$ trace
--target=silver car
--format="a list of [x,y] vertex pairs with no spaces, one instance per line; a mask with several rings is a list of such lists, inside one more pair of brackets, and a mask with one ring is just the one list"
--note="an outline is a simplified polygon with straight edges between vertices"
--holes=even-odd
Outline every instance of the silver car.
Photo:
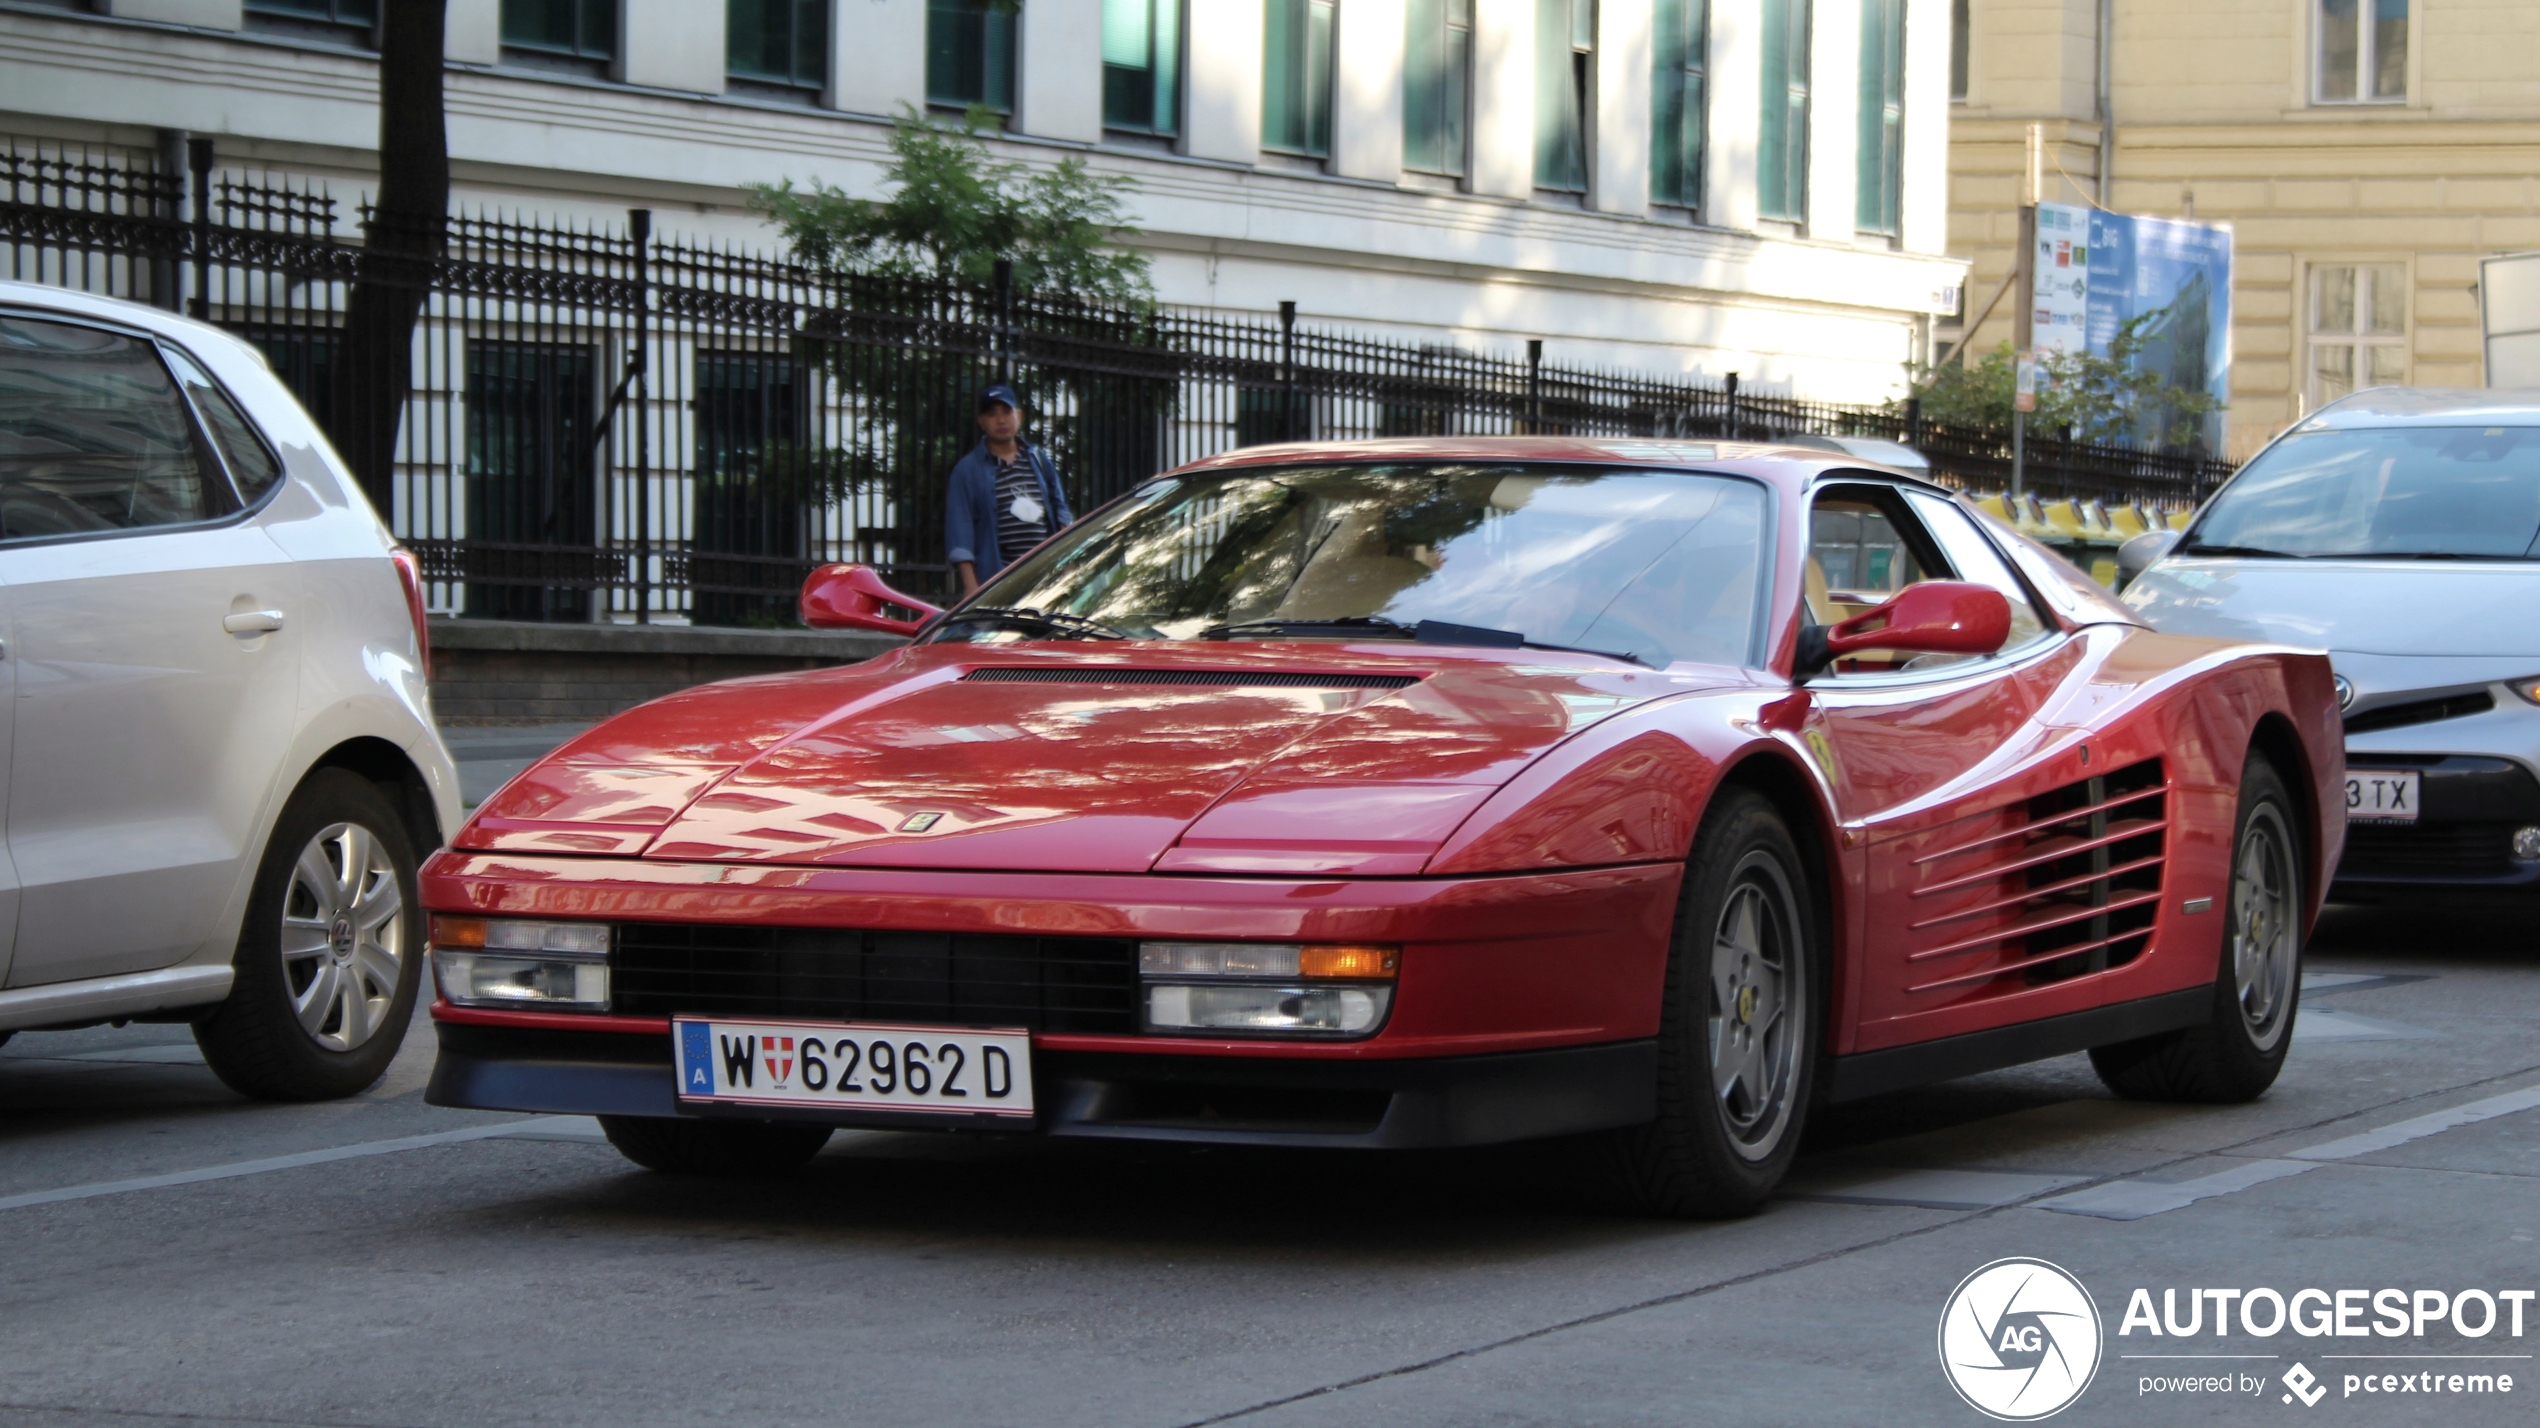
[[2540,885],[2540,539],[2540,393],[2383,388],[2326,405],[2270,444],[2217,493],[2182,534],[2138,537],[2120,565],[2145,568],[2125,589],[2123,599],[2163,631],[2320,646],[2331,652],[2346,722],[2348,837],[2337,890],[2349,894],[2427,885],[2515,887]]

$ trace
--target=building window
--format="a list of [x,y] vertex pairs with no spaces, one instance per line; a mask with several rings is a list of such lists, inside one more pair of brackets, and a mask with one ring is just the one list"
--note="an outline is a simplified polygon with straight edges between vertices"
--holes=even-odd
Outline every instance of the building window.
[[1413,170],[1456,177],[1466,171],[1472,36],[1472,0],[1407,0],[1404,137],[1405,166]]
[[2316,99],[2320,103],[2405,102],[2409,0],[2313,0],[2317,59]]
[[1950,98],[1954,101],[1965,102],[1969,95],[1970,45],[1970,0],[1952,0],[1952,30]]
[[704,625],[774,627],[794,622],[794,595],[751,593],[781,566],[704,558],[713,554],[782,559],[805,556],[819,490],[818,455],[810,445],[814,390],[809,367],[793,354],[701,351],[695,357],[694,423],[697,445],[691,549],[692,621]]
[[1270,150],[1319,158],[1330,155],[1332,116],[1335,0],[1266,0],[1263,87],[1263,146]]
[[1861,11],[1859,108],[1858,113],[1856,230],[1866,234],[1896,236],[1901,223],[1905,0],[1859,0]]
[[318,38],[369,45],[374,38],[378,15],[378,0],[244,0],[244,14],[251,27],[269,32],[298,33]]
[[1588,189],[1589,116],[1595,25],[1595,0],[1538,0],[1535,186],[1544,189],[1582,193]]
[[758,92],[794,97],[815,96],[826,86],[830,0],[727,0],[727,76],[740,92]]
[[1656,202],[1699,208],[1702,199],[1707,127],[1707,89],[1706,78],[1709,0],[1654,0],[1655,64],[1653,83],[1652,197]]
[[1104,0],[1102,25],[1104,125],[1109,129],[1166,136],[1178,134],[1181,47],[1179,0]]
[[[556,548],[565,558],[591,550],[598,542],[598,526],[592,438],[596,416],[594,355],[585,347],[474,340],[467,346],[465,536],[471,540]],[[537,585],[470,582],[465,613],[477,617],[579,621],[589,618],[588,591]]]
[[533,62],[556,61],[581,65],[604,65],[616,57],[618,0],[502,0],[500,10],[501,42],[507,58],[524,58]]
[[1019,0],[928,0],[926,95],[931,104],[967,109],[974,104],[1000,114],[1011,114],[1013,108],[1016,18]]
[[1762,0],[1762,103],[1758,149],[1758,210],[1764,219],[1799,222],[1806,218],[1809,149],[1811,20],[1809,0]]
[[2339,264],[2313,266],[2310,285],[2310,405],[2315,408],[2366,387],[2403,384],[2406,380],[2406,269],[2401,264]]

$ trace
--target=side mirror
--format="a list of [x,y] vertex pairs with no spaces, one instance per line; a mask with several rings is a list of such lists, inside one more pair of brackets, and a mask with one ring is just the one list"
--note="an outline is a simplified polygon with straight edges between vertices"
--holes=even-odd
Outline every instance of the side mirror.
[[2010,636],[2010,608],[2005,595],[1990,586],[1956,581],[1927,581],[1910,586],[1876,608],[1829,626],[1809,626],[1802,633],[1798,673],[1803,680],[1826,668],[1835,659],[1870,651],[1988,655],[1998,651]]
[[2117,589],[2121,591],[2145,570],[2174,548],[2179,538],[2179,532],[2165,530],[2144,532],[2125,541],[2117,552]]
[[[833,564],[819,567],[806,580],[799,595],[799,612],[806,625],[815,628],[852,628],[905,636],[914,634],[942,612],[939,608],[891,589],[869,565]],[[903,618],[889,613],[890,606],[914,612],[916,618]]]

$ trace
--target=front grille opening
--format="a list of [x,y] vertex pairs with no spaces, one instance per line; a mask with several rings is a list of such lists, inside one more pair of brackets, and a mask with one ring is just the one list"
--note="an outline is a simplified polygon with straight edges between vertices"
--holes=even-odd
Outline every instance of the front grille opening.
[[2154,758],[2031,799],[2031,847],[2066,838],[2078,844],[2073,853],[2025,870],[2028,886],[2043,890],[2028,902],[2029,913],[2065,912],[2129,902],[2136,904],[2029,932],[2024,939],[2023,955],[2032,960],[2021,970],[2028,985],[2039,985],[2127,965],[2147,948],[2158,901],[2137,899],[2159,891],[2165,853],[2166,799],[2161,762]]
[[1375,1130],[1391,1105],[1391,1091],[1193,1085],[1184,1083],[1125,1082],[1105,1084],[1088,1119],[1097,1123],[1165,1128],[1319,1134],[1368,1134]]
[[2494,876],[2511,870],[2511,836],[2522,823],[2501,820],[2404,825],[2348,824],[2344,850],[2337,876],[2346,880],[2386,876],[2411,877]]
[[2374,709],[2345,719],[2344,730],[2349,735],[2429,723],[2488,712],[2496,706],[2491,692],[2479,691],[2471,693]]
[[1418,676],[1406,675],[1228,670],[1174,670],[1064,666],[1038,667],[988,667],[973,668],[965,677],[965,682],[992,682],[1243,688],[1361,689],[1396,690],[1418,682]]
[[1014,1028],[1053,1033],[1136,1034],[1137,1028],[1136,944],[1126,940],[834,929],[620,923],[611,963],[613,1011],[628,1016],[748,1016]]

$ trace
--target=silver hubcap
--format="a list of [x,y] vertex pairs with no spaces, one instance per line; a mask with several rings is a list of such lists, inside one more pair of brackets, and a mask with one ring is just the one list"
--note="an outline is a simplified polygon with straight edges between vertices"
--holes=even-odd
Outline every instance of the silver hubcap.
[[1758,850],[1749,854],[1736,869],[1713,937],[1708,1024],[1711,1083],[1729,1140],[1743,1158],[1759,1161],[1771,1154],[1790,1125],[1802,1037],[1800,1010],[1805,1004],[1805,962],[1798,945],[1796,903],[1778,861]]
[[395,998],[407,952],[401,893],[394,864],[376,837],[359,825],[339,822],[320,831],[302,851],[293,869],[283,908],[281,947],[287,989],[300,1025],[321,1046],[340,1053],[363,1045],[380,1029]]
[[2271,1049],[2285,1028],[2298,972],[2299,940],[2289,836],[2272,803],[2259,806],[2244,830],[2233,870],[2230,931],[2235,987],[2246,1031],[2261,1050]]

